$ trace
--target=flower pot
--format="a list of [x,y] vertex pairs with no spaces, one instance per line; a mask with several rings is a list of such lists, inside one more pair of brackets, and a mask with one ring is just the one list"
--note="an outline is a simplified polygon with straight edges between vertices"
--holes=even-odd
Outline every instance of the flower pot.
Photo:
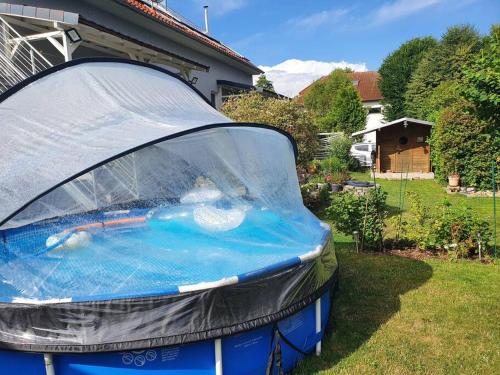
[[341,184],[331,183],[330,186],[331,191],[334,192],[338,192],[342,191],[342,186]]
[[449,176],[448,177],[448,183],[450,187],[457,187],[459,186],[460,176],[457,174],[453,174]]

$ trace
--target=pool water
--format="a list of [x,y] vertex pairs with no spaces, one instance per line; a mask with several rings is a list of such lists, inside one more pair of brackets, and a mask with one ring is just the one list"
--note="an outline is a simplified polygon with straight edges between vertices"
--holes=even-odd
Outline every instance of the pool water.
[[[263,208],[245,207],[243,221],[238,215],[235,229],[223,230],[208,228],[195,217],[193,207],[183,205],[138,212],[146,217],[145,221],[130,225],[89,229],[90,241],[79,247],[45,251],[47,237],[72,226],[67,223],[56,222],[14,234],[4,242],[3,256],[0,260],[0,300],[24,299],[43,300],[72,298],[72,300],[87,300],[161,294],[174,290],[179,286],[214,281],[264,268],[311,251],[322,243],[326,230],[313,215],[284,216]],[[81,218],[75,222],[81,223],[90,220]]]

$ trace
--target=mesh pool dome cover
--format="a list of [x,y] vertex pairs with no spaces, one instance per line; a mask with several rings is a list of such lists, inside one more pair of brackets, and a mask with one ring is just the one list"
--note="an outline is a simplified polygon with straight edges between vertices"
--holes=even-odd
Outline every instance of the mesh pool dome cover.
[[[316,296],[331,278],[336,265],[331,253],[324,251],[330,230],[303,206],[295,169],[295,143],[286,134],[266,126],[234,123],[211,107],[200,94],[173,75],[145,64],[104,60],[71,63],[52,71],[4,97],[0,105],[2,142],[0,156],[0,345],[25,350],[76,351],[103,351],[187,342],[229,333],[224,327],[234,332],[271,321],[276,314],[289,314]],[[259,305],[251,308],[248,299],[254,298]],[[239,285],[241,295],[228,287]],[[268,296],[258,297],[265,289]],[[220,312],[230,310],[229,317]]]

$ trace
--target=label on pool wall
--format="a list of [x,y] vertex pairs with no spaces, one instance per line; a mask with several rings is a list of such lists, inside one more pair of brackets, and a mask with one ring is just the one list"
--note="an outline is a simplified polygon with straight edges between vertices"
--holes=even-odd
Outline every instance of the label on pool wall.
[[173,347],[175,348],[163,349],[161,351],[161,360],[164,361],[172,361],[178,358],[180,350],[180,347]]
[[135,351],[122,353],[122,364],[129,366],[142,367],[148,363],[148,362],[152,362],[156,360],[157,356],[157,350],[143,350],[139,351]]
[[241,347],[245,348],[258,344],[262,341],[263,337],[264,336],[259,336],[257,337],[256,337],[234,345],[234,348],[241,348]]

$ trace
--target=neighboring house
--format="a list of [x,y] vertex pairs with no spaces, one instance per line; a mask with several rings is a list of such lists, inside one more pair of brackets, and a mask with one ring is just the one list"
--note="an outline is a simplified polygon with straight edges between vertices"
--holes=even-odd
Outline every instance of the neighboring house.
[[376,172],[381,173],[409,173],[428,174],[429,178],[433,177],[431,173],[430,147],[427,141],[429,137],[433,123],[426,121],[406,117],[394,121],[379,125],[379,126],[353,133],[352,136],[358,136],[376,133]]
[[[383,107],[381,103],[382,97],[381,93],[378,87],[379,73],[374,71],[370,71],[368,72],[354,72],[348,74],[349,78],[359,93],[362,103],[368,111],[366,125],[366,129],[370,129],[375,128],[383,124],[383,118],[382,111]],[[376,134],[370,132],[363,136],[363,142],[376,143]],[[304,95],[309,91],[312,85],[310,85],[301,91],[298,95],[299,102],[303,100]],[[320,78],[320,80],[325,80],[327,76]]]
[[[356,88],[361,98],[363,105],[368,111],[366,125],[366,129],[374,129],[384,124],[382,111],[383,107],[381,103],[382,95],[378,87],[379,73],[374,71],[370,71],[368,72],[356,72],[348,74],[351,81]],[[376,133],[372,132],[364,134],[363,141],[369,143],[376,143]]]
[[134,0],[11,0],[7,2],[0,2],[0,92],[33,74],[58,63],[84,57],[116,57],[137,60],[163,66],[188,80],[217,107],[221,105],[224,97],[243,88],[252,89],[252,76],[263,72],[246,58],[210,36],[207,29],[201,30],[178,14],[159,6],[157,2]]

